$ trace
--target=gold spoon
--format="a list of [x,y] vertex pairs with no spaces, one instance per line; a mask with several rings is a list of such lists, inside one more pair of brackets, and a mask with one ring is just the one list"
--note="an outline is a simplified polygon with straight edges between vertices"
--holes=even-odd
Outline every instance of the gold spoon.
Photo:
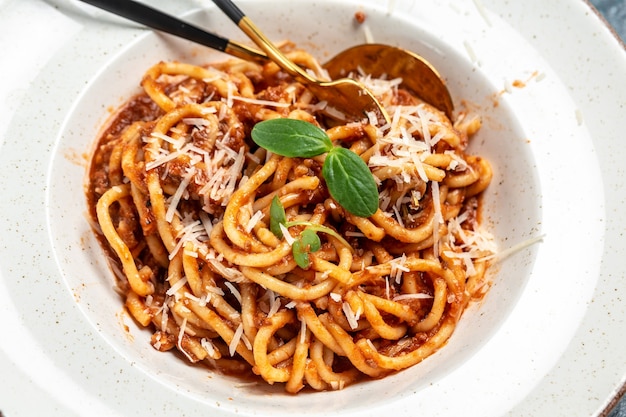
[[[223,52],[239,58],[265,64],[271,54],[289,69],[304,76],[300,80],[306,83],[314,92],[320,100],[325,100],[354,120],[361,120],[368,112],[373,111],[377,116],[381,125],[390,121],[385,110],[367,88],[354,80],[348,79],[323,82],[315,79],[288,59],[281,60],[282,53],[258,31],[250,21],[230,2],[217,7],[228,10],[233,15],[232,19],[245,28],[246,34],[256,42],[264,42],[270,53],[266,53],[211,33],[141,3],[131,0],[80,0],[84,2],[162,32],[168,33]],[[377,76],[384,74],[391,78],[402,78],[405,85],[416,93],[421,99],[445,112],[451,117],[452,102],[445,84],[434,69],[425,61],[416,55],[406,52],[405,56],[396,56],[398,60],[413,62],[416,58],[426,65],[395,65],[390,67],[387,63],[381,62],[377,65],[376,60],[367,59],[367,68]],[[327,69],[336,77],[342,66],[341,62],[345,59],[346,73],[365,68],[353,59],[359,56],[359,49],[369,50],[371,46],[366,44],[351,48],[331,60]],[[418,83],[420,79],[432,80],[433,89],[410,87]],[[443,106],[438,103],[437,97],[448,97]],[[341,95],[334,93],[337,83],[341,84],[340,91]],[[386,48],[403,51],[398,48],[381,45]],[[350,58],[339,58],[343,56]]]
[[314,79],[283,55],[260,31],[246,15],[230,0],[212,0],[242,31],[276,63],[284,70],[297,78],[305,77],[316,96],[336,99],[332,88],[328,89],[326,84],[343,91],[341,108],[363,105],[354,95],[352,88],[348,86],[350,79],[345,77],[360,70],[374,77],[386,76],[393,78],[401,78],[404,85],[425,101],[444,112],[448,117],[452,116],[453,104],[448,90],[441,77],[432,65],[420,56],[402,49],[382,44],[363,44],[348,49],[340,53],[323,65],[333,81],[329,83],[324,83]]
[[404,49],[382,44],[362,44],[344,50],[323,65],[332,79],[347,76],[351,73],[356,73],[360,71],[373,77],[380,77],[385,76],[389,79],[401,78],[403,87],[409,89],[419,98],[443,112],[451,119],[453,114],[454,105],[448,89],[442,78],[434,67],[422,57]]
[[321,81],[312,76],[286,57],[231,0],[212,0],[259,48],[266,53],[268,57],[282,69],[299,81],[305,84],[319,100],[326,101],[331,106],[342,114],[342,118],[349,121],[366,119],[368,113],[372,112],[376,115],[379,125],[389,124],[390,119],[384,108],[367,88],[352,78],[339,78],[332,81]]

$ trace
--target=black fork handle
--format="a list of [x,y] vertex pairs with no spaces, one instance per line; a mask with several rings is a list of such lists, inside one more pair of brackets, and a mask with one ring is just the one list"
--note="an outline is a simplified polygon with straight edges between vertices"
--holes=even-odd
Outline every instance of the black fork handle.
[[156,30],[182,38],[240,58],[262,63],[267,62],[267,57],[264,53],[202,29],[144,4],[131,0],[80,0],[86,3]]

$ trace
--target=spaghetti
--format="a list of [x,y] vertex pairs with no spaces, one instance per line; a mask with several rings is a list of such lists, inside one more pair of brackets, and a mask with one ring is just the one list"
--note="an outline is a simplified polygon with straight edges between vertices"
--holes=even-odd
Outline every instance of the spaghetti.
[[[108,254],[126,307],[139,324],[152,329],[151,345],[159,351],[178,350],[184,359],[230,374],[257,375],[269,384],[283,383],[286,391],[293,394],[308,386],[314,390],[342,389],[363,377],[379,378],[419,363],[447,342],[468,303],[483,296],[489,285],[485,271],[494,248],[488,234],[480,231],[479,201],[493,174],[486,159],[465,153],[468,140],[480,127],[480,119],[461,113],[455,122],[401,88],[401,81],[359,76],[387,108],[392,120],[388,126],[378,126],[365,115],[362,122],[341,123],[304,87],[274,66],[232,60],[205,67],[176,62],[160,62],[148,70],[142,80],[143,91],[120,109],[98,141],[88,173],[87,197],[97,234]],[[367,163],[380,191],[379,209],[368,219],[350,214],[330,197],[321,171],[324,155],[310,158],[284,158],[255,145],[249,134],[256,123],[273,118],[298,118],[324,128],[334,145],[349,148]],[[303,232],[302,222],[330,229],[336,234],[319,233],[320,248],[309,254],[310,264],[303,268],[295,262],[292,247]],[[282,226],[282,238],[270,230],[270,206],[276,196],[292,226]],[[323,77],[319,64],[308,53],[292,48],[287,57]]]

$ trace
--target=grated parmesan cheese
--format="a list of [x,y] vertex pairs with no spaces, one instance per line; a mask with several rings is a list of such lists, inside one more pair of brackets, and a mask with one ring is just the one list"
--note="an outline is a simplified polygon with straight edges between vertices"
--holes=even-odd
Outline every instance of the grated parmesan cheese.
[[161,314],[161,321],[160,325],[162,333],[166,333],[167,331],[168,317],[169,308],[167,303],[168,299],[166,297],[166,299],[162,306],[160,310]]
[[184,147],[173,152],[166,149],[160,148],[157,155],[151,153],[154,159],[146,164],[146,170],[149,171],[176,159],[183,155],[189,156],[191,150],[190,146],[184,146]]
[[201,345],[205,350],[209,356],[211,358],[215,359],[219,359],[219,356],[214,346],[211,341],[203,337],[200,341]]
[[339,380],[334,380],[327,382],[330,384],[330,388],[336,391],[342,390],[343,389],[345,385],[345,381],[341,379]]
[[390,288],[389,277],[387,276],[385,276],[385,293],[386,299],[390,299]]
[[247,348],[251,350],[253,347],[252,343],[249,340],[245,334],[245,333],[241,335],[241,340]]
[[[233,94],[237,89],[237,88],[232,81],[228,80],[226,84],[227,84],[227,96],[225,101],[226,105],[221,107],[220,110],[226,108],[224,107],[232,108],[233,106],[233,100],[234,94]],[[219,115],[219,120],[223,120],[223,115]]]
[[269,302],[269,309],[267,315],[268,318],[272,317],[273,315],[277,313],[280,308],[281,304],[280,300],[279,299],[273,291],[267,288],[266,292]]
[[285,103],[266,100],[262,100],[240,96],[231,96],[232,100],[246,102],[246,103],[255,104],[263,106],[278,107],[282,108],[283,107],[288,107],[292,104],[288,103]]
[[361,25],[363,32],[365,40],[365,43],[372,44],[375,42],[371,29],[367,22],[363,22]]
[[421,106],[417,106],[417,112],[419,116],[420,122],[421,131],[423,139],[429,150],[429,152],[432,148],[430,130],[430,115],[424,110],[423,106],[419,105]]
[[264,216],[263,212],[259,209],[250,219],[247,223],[245,229],[246,233],[250,233],[258,223]]
[[345,381],[343,380],[331,380],[333,381],[329,381],[329,383],[331,387],[331,389],[336,390],[342,390],[345,386]]
[[175,294],[187,284],[187,279],[188,278],[184,277],[179,280],[166,291],[166,295],[171,296],[175,295]]
[[289,245],[294,245],[292,244],[296,241],[295,240],[291,235],[288,229],[283,223],[279,224],[280,229],[286,241]]
[[243,147],[237,152],[223,145],[221,141],[217,141],[215,151],[211,157],[205,157],[205,173],[208,180],[199,191],[200,195],[204,196],[206,200],[212,200],[218,202],[223,206],[225,206],[234,192],[246,158],[246,152]]
[[475,53],[473,48],[470,43],[466,40],[465,41],[464,39],[463,44],[469,57],[471,62],[480,66],[480,61],[479,61],[477,56]]
[[176,213],[177,207],[183,195],[196,172],[195,167],[190,167],[185,174],[175,193],[171,198],[165,217],[166,221],[171,223],[173,219],[174,214]]
[[239,303],[240,305],[242,301],[241,295],[239,291],[232,283],[228,281],[224,281],[224,284],[230,291],[234,296]]
[[219,260],[215,259],[207,259],[215,271],[225,278],[231,282],[238,283],[245,282],[246,280],[245,276],[238,270],[234,268],[227,267],[220,262]]
[[439,254],[439,228],[443,221],[443,217],[441,207],[439,184],[437,181],[432,181],[431,184],[433,202],[434,212],[433,239],[433,250],[436,256]]
[[580,109],[576,109],[575,113],[576,119],[578,126],[584,125],[583,124],[583,115],[581,110]]
[[188,117],[190,118],[183,118],[182,120],[185,124],[198,127],[206,127],[211,125],[211,122],[208,120],[200,117],[196,118]]
[[409,272],[410,270],[406,265],[407,256],[404,253],[401,257],[392,259],[389,263],[391,267],[390,275],[394,279],[396,284],[401,284],[402,272]]
[[403,229],[405,226],[402,217],[399,212],[397,205],[395,205],[392,207],[392,211],[393,209],[397,221]]
[[524,249],[542,241],[545,237],[545,235],[539,235],[521,242],[511,247],[499,252],[494,253],[493,255],[487,256],[482,259],[486,260],[495,259],[499,262],[520,251]]
[[183,335],[184,337],[187,322],[187,318],[184,318],[180,327],[179,333],[178,335],[177,346],[180,351],[185,355],[190,362],[196,362],[186,351],[183,347],[182,345]]
[[355,314],[350,305],[346,300],[342,304],[342,310],[348,322],[348,323],[353,330],[357,328],[358,326],[358,321]]
[[336,302],[340,302],[342,299],[341,295],[337,293],[333,292],[332,291],[329,295],[332,300]]
[[412,300],[413,299],[429,299],[433,298],[431,295],[422,293],[415,293],[413,294],[402,294],[395,297],[394,297],[392,301]]
[[239,324],[237,328],[229,345],[229,353],[232,358],[235,355],[237,347],[243,335],[243,324]]
[[379,125],[378,124],[378,119],[375,113],[376,112],[370,111],[366,113],[366,115],[370,125],[375,126]]
[[304,321],[303,319],[301,322],[300,336],[300,340],[299,340],[301,344],[305,343],[306,337],[307,328],[305,319]]
[[337,109],[333,107],[326,105],[324,109],[324,112],[331,117],[338,120],[346,120],[346,117],[344,113]]
[[210,298],[210,294],[208,295],[204,295],[200,297],[198,297],[188,292],[184,292],[184,297],[195,302],[198,305],[202,307],[206,306]]
[[186,243],[190,242],[197,247],[202,246],[204,241],[208,240],[208,235],[206,234],[206,230],[203,224],[200,220],[194,220],[190,218],[184,218],[182,222],[184,226],[178,233],[177,236],[178,241],[169,256],[170,260],[174,258],[178,252]]
[[157,334],[155,340],[155,341],[152,346],[156,349],[159,351],[162,345],[161,339],[161,335],[159,334]]
[[219,296],[223,296],[225,295],[224,291],[220,288],[215,286],[206,285],[205,288],[205,290],[212,294],[218,295]]
[[183,137],[176,139],[168,135],[163,134],[158,132],[152,132],[151,135],[152,138],[159,139],[164,141],[170,144],[177,150],[181,149],[185,143],[187,138]]
[[213,225],[207,213],[203,211],[200,211],[199,214],[200,220],[202,225],[204,229],[204,231],[207,237],[210,236],[211,232],[213,228]]

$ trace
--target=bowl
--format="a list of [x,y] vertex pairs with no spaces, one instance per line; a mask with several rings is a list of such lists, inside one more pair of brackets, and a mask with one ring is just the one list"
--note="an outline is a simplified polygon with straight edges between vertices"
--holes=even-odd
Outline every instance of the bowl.
[[[87,322],[94,328],[103,351],[132,366],[133,371],[124,377],[127,384],[155,392],[148,397],[189,402],[188,409],[207,410],[222,415],[361,415],[377,415],[383,411],[405,416],[413,415],[418,404],[423,415],[451,415],[482,398],[475,415],[496,415],[524,397],[563,353],[583,315],[582,305],[590,298],[600,266],[598,249],[579,246],[579,240],[602,241],[602,222],[587,214],[601,212],[602,189],[593,186],[602,180],[598,164],[586,157],[594,147],[568,91],[550,67],[529,43],[498,17],[486,14],[476,3],[433,4],[419,12],[416,5],[361,3],[352,1],[324,0],[301,2],[256,0],[238,2],[247,15],[274,40],[291,40],[323,61],[339,51],[369,39],[409,49],[426,57],[446,79],[457,109],[466,108],[481,115],[484,125],[472,142],[470,152],[486,157],[494,166],[494,179],[483,199],[485,226],[495,237],[500,251],[514,250],[489,271],[493,285],[484,299],[470,306],[447,345],[418,365],[379,380],[363,381],[339,391],[302,393],[296,396],[285,395],[279,387],[253,384],[186,363],[174,354],[157,352],[150,345],[150,332],[142,329],[125,313],[104,255],[89,226],[84,195],[85,161],[100,130],[113,109],[140,90],[138,84],[145,70],[160,60],[178,60],[201,64],[224,60],[227,56],[176,38],[147,31],[135,32],[128,43],[101,42],[99,49],[79,51],[83,54],[108,53],[71,106],[56,138],[48,172],[46,195],[46,221],[53,255],[64,284]],[[214,7],[209,5],[186,13],[185,18],[235,40],[244,40],[243,35]],[[111,26],[129,26],[120,19],[94,12],[94,20],[105,21],[96,32],[105,35]],[[574,172],[584,164],[585,174],[567,182],[563,174]],[[586,198],[570,204],[580,187],[586,189]],[[555,254],[563,254],[577,262],[555,262]],[[366,15],[363,24],[354,20],[357,11]],[[502,37],[487,36],[495,26]],[[454,405],[448,400],[452,392],[456,398]],[[149,401],[138,394],[137,403]],[[90,57],[77,58],[77,65]]]

